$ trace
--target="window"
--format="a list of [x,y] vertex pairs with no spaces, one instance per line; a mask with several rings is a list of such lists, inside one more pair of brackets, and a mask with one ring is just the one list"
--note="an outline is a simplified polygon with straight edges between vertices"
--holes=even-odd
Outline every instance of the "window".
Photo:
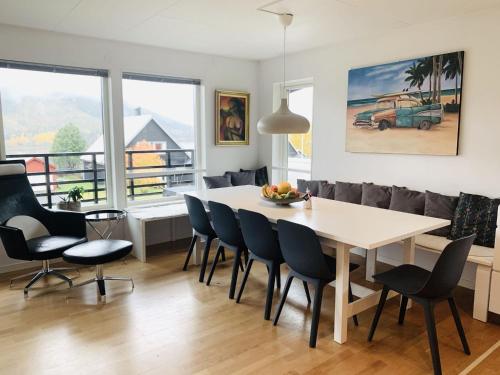
[[[289,107],[291,111],[307,118],[312,126],[307,134],[299,134],[277,135],[273,136],[273,183],[277,183],[281,181],[289,181],[293,186],[297,186],[297,179],[311,179],[312,141],[312,137],[313,87],[309,80],[307,83],[303,82],[287,85],[286,90]],[[281,90],[277,86],[274,91]]]
[[69,189],[79,186],[84,189],[84,205],[101,204],[107,201],[105,154],[105,143],[103,139],[104,118],[103,113],[103,82],[107,75],[107,71],[35,64],[0,61],[0,130],[3,137],[3,143],[0,147],[4,150],[6,159],[24,159],[31,184],[40,202],[47,207],[52,207],[64,197]]
[[182,79],[125,73],[122,81],[124,105],[124,132],[127,193],[128,201],[143,202],[149,200],[168,198],[179,199],[179,193],[195,189],[198,179],[200,156],[197,145],[198,133],[197,111],[200,81],[196,80]]

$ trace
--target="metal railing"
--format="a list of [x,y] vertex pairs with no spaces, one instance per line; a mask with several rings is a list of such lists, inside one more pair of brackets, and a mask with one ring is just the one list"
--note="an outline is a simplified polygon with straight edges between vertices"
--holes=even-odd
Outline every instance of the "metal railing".
[[[14,154],[6,155],[7,160],[24,159],[27,164],[28,177],[37,197],[43,205],[51,208],[66,196],[68,189],[64,189],[64,185],[84,186],[84,203],[90,202],[96,204],[106,201],[107,197],[106,190],[106,177],[104,161],[104,152],[64,152],[62,153],[44,153]],[[157,195],[165,195],[169,188],[185,185],[193,185],[195,176],[193,167],[194,149],[179,149],[163,150],[126,150],[126,163],[127,195],[130,201],[140,196]],[[55,160],[70,157],[78,157],[78,166],[74,168],[58,168]],[[157,164],[145,164],[143,159],[139,166],[134,155],[152,154],[160,156]],[[41,171],[30,171],[29,162],[33,159],[39,159],[35,162],[42,162],[40,167]],[[153,180],[146,183],[141,183],[144,179]]]

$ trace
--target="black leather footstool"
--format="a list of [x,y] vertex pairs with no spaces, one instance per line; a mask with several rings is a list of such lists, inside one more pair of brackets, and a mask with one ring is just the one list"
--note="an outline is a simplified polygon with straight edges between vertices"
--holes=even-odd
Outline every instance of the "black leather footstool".
[[134,286],[132,278],[128,277],[103,276],[103,264],[118,260],[124,257],[130,253],[132,249],[132,243],[128,241],[118,240],[95,240],[70,248],[63,253],[63,258],[66,262],[83,265],[89,265],[96,266],[96,277],[81,283],[73,286],[73,288],[96,282],[98,287],[99,296],[104,302],[106,297],[105,286],[105,281],[113,280],[126,281],[131,282],[133,290]]

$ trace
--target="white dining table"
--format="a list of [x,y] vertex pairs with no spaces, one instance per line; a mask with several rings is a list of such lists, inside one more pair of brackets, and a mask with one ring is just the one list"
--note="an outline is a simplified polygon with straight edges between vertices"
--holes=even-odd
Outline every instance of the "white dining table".
[[[273,224],[282,219],[307,226],[315,231],[323,246],[336,249],[335,310],[334,340],[341,344],[347,341],[348,322],[349,318],[376,305],[380,298],[381,291],[374,291],[350,303],[348,301],[349,273],[349,264],[350,250],[357,247],[371,251],[388,244],[402,242],[403,260],[405,264],[413,264],[415,255],[415,236],[436,229],[449,225],[451,221],[435,218],[326,199],[312,197],[312,209],[304,209],[302,202],[295,203],[285,206],[280,206],[261,198],[259,186],[237,186],[231,187],[197,191],[185,193],[199,198],[205,204],[212,201],[226,204],[236,212],[239,208],[261,213]],[[392,291],[387,298],[393,298],[398,294]]]

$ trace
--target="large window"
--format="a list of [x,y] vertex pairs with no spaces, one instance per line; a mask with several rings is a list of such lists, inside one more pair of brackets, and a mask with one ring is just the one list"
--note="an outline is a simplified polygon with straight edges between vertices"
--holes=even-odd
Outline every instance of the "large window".
[[84,205],[106,203],[107,197],[105,165],[104,161],[105,143],[103,137],[104,120],[103,113],[103,81],[107,75],[106,71],[22,63],[4,62],[0,61],[0,130],[3,137],[3,143],[0,147],[4,151],[6,159],[24,159],[29,177],[36,195],[42,204],[51,207],[66,196],[68,190],[75,187],[84,188]]
[[178,197],[179,193],[195,189],[199,170],[199,154],[197,145],[199,81],[155,76],[149,76],[125,73],[122,81],[124,105],[124,132],[127,193],[129,201],[143,201]]
[[[273,183],[277,183],[284,180],[291,182],[293,186],[297,186],[297,179],[311,179],[312,137],[313,123],[312,125],[313,101],[313,87],[311,83],[300,83],[287,85],[286,90],[290,110],[307,118],[312,126],[307,134],[294,134],[274,136],[273,143]],[[275,88],[280,91],[280,86]]]

